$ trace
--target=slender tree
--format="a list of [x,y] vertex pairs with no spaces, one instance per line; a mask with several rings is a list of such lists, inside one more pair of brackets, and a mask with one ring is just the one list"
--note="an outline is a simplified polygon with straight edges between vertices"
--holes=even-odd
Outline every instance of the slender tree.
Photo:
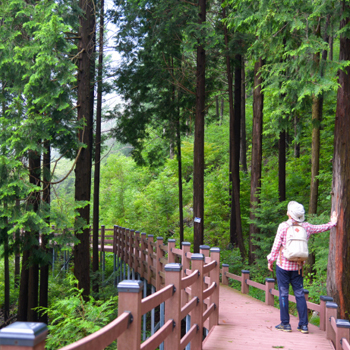
[[[263,104],[264,98],[262,91],[262,80],[260,71],[263,65],[261,57],[255,64],[254,71],[254,80],[253,103],[253,119],[252,142],[251,179],[250,200],[250,220],[254,222],[255,218],[254,212],[260,202],[259,192],[260,193],[262,169],[262,142],[263,120]],[[259,230],[255,223],[250,223],[249,230],[249,263],[252,264],[255,259],[255,247],[253,243],[253,237],[259,233]]]
[[[96,122],[95,149],[95,162],[94,185],[94,195],[93,218],[93,272],[97,272],[99,270],[98,257],[98,240],[99,218],[99,202],[100,180],[100,171],[101,149],[101,130],[102,108],[102,88],[103,78],[102,74],[103,66],[103,57],[104,35],[104,0],[100,0],[100,22],[99,45],[98,75],[97,90],[97,99]],[[94,292],[98,292],[98,284],[96,280],[93,286]]]
[[79,241],[74,247],[74,273],[78,281],[78,287],[84,290],[83,294],[86,298],[90,293],[90,236],[89,232],[90,212],[90,207],[89,203],[91,194],[91,162],[92,158],[91,145],[92,122],[91,109],[91,58],[93,50],[93,40],[91,30],[94,13],[94,4],[92,0],[79,0],[79,6],[82,12],[79,18],[79,32],[78,53],[79,57],[78,64],[78,98],[77,102],[78,116],[78,121],[82,122],[83,126],[78,135],[79,141],[85,145],[80,151],[76,162],[75,175],[75,200],[81,204],[78,210],[79,217],[77,219],[75,225],[75,234]]
[[[194,161],[193,184],[193,204],[194,226],[194,252],[199,252],[200,245],[203,244],[204,238],[204,141],[205,97],[205,73],[206,55],[203,42],[197,48],[197,64],[196,77],[197,81],[196,94],[196,113],[195,120],[194,143]],[[202,24],[206,22],[206,0],[199,0],[199,23]]]

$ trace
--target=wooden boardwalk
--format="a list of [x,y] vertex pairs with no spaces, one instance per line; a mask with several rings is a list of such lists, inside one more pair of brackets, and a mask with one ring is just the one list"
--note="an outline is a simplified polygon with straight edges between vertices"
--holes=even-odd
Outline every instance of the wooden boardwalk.
[[298,323],[298,317],[291,316],[292,333],[275,330],[275,325],[280,324],[279,309],[266,305],[262,302],[256,299],[224,285],[220,285],[220,296],[219,325],[213,328],[203,343],[203,350],[221,350],[226,349],[249,350],[281,349],[288,350],[329,350],[334,349],[332,343],[326,339],[326,333],[322,331],[317,327],[309,324],[309,334],[302,334],[296,330]]

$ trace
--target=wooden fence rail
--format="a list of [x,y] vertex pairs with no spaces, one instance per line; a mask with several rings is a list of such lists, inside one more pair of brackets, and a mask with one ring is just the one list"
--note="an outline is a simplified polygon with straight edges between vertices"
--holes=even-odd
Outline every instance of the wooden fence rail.
[[[100,232],[99,247],[103,267],[105,251],[114,253],[116,271],[120,272],[118,318],[97,332],[60,350],[94,350],[103,349],[117,339],[118,350],[152,350],[162,344],[165,350],[183,350],[190,342],[192,350],[202,349],[203,329],[209,330],[218,323],[219,307],[219,293],[220,273],[223,285],[229,285],[229,278],[241,282],[241,293],[249,294],[249,288],[253,287],[265,291],[265,304],[274,306],[274,296],[278,296],[274,278],[266,278],[264,284],[251,280],[249,270],[242,270],[240,276],[229,272],[229,265],[223,263],[220,271],[220,249],[202,245],[199,254],[190,253],[190,243],[183,241],[181,249],[175,247],[175,240],[169,238],[167,246],[163,242],[163,238],[155,236],[116,226],[112,229],[106,229],[102,226]],[[331,340],[336,350],[350,350],[349,342],[350,321],[337,319],[337,305],[330,296],[320,296],[320,304],[308,302],[308,291],[304,290],[308,309],[318,312],[320,317],[320,330],[325,331],[327,339]],[[18,332],[20,340],[26,346],[26,350],[40,350],[44,348],[47,329],[41,324],[17,322],[0,331],[0,350],[21,350],[18,339],[14,335]],[[145,314],[159,306],[164,304],[164,321],[158,330],[141,344],[142,319],[145,325]],[[145,297],[144,286],[150,283],[156,291],[151,295]],[[181,323],[182,319],[191,320],[186,327],[186,334],[181,337]],[[290,294],[289,301],[296,302],[295,297]],[[113,232],[112,236],[106,233]]]
[[[112,229],[113,235],[106,234],[109,230],[102,227],[100,231],[99,248],[103,261],[105,252],[113,252],[116,257],[117,272],[121,271],[123,275],[118,286],[119,301],[118,306],[119,317],[97,332],[60,350],[101,350],[117,339],[118,350],[155,350],[162,342],[164,350],[183,349],[190,343],[192,350],[198,350],[202,348],[203,333],[206,328],[207,332],[218,323],[220,271],[220,249],[201,246],[199,254],[190,253],[190,243],[182,242],[182,249],[175,248],[175,240],[169,238],[167,246],[163,242],[163,238],[144,234],[136,231],[116,226]],[[141,344],[142,321],[145,314],[164,303],[164,321],[160,328]],[[17,343],[7,339],[8,334],[13,334],[13,326],[18,331],[18,322],[0,331],[0,350],[17,350]],[[36,349],[44,349],[45,340],[41,334],[40,342],[28,343],[27,350]],[[155,287],[156,292],[143,298],[143,288],[148,283]],[[181,321],[185,318],[190,320],[186,334],[181,337]],[[34,330],[31,338],[36,339]],[[136,275],[137,279],[129,279]]]

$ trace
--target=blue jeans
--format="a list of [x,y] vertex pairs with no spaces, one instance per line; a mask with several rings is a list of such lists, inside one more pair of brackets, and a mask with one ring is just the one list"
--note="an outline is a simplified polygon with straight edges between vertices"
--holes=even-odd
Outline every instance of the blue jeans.
[[296,300],[299,317],[299,326],[304,325],[308,325],[307,306],[304,294],[303,283],[303,279],[302,275],[297,272],[299,271],[288,271],[276,266],[276,274],[278,286],[279,294],[280,314],[281,322],[284,324],[289,324],[290,320],[288,299],[289,291],[289,284],[291,284],[293,289]]

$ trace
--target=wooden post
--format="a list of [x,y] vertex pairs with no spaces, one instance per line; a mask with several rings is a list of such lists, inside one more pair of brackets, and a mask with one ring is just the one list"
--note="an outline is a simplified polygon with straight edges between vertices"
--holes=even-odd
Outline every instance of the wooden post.
[[148,235],[148,277],[147,281],[150,285],[152,282],[152,274],[151,265],[153,268],[153,256],[152,258],[153,252],[153,245],[152,247],[153,239],[154,239],[153,235]]
[[229,264],[222,264],[222,284],[224,285],[228,285],[228,277],[226,275],[227,272],[229,272]]
[[350,322],[347,320],[341,319],[337,319],[336,322],[337,329],[336,332],[336,350],[341,350],[343,349],[342,344],[342,340],[343,338],[347,340],[349,343],[349,336],[350,326]]
[[220,276],[220,248],[214,247],[210,249],[210,255],[211,259],[216,261],[216,265],[214,269],[211,271],[210,278],[211,282],[215,282],[216,284],[216,288],[214,292],[210,298],[210,302],[215,304],[215,310],[211,316],[209,318],[209,330],[214,326],[218,324],[219,320],[219,298]]
[[122,228],[121,229],[120,235],[121,239],[121,258],[124,263],[125,261],[125,255],[126,243],[125,245],[126,241],[126,230],[124,227]]
[[330,340],[332,339],[332,336],[334,332],[331,325],[330,318],[333,317],[336,319],[337,319],[337,311],[338,305],[334,302],[326,302],[326,338]]
[[142,278],[146,278],[145,275],[146,275],[145,271],[145,267],[144,262],[146,262],[146,233],[141,233],[141,244],[140,261],[140,277]]
[[45,350],[45,340],[48,332],[46,324],[42,323],[24,322],[15,322],[0,330],[0,350]]
[[206,257],[209,257],[209,253],[210,247],[207,245],[201,245],[199,246],[200,250],[200,254],[203,254],[205,258]]
[[[187,242],[182,242],[182,255],[181,259],[183,271],[182,269],[182,278],[186,277],[185,271],[190,268],[190,260],[187,256],[187,252],[188,254],[190,251],[191,243]],[[182,290],[182,294],[181,298],[182,302],[182,306],[184,306],[188,301],[187,294],[185,290]]]
[[128,242],[129,240],[128,249],[128,264],[131,270],[133,267],[133,242],[134,234],[135,230],[129,230],[129,237]]
[[117,346],[118,350],[140,350],[141,334],[141,304],[143,285],[143,281],[124,280],[118,284],[118,293],[119,297],[118,306],[118,316],[119,316],[126,311],[130,312],[132,317],[132,321],[126,331],[120,335],[117,341]]
[[169,265],[171,263],[175,263],[175,255],[172,251],[173,247],[174,249],[175,247],[176,240],[174,239],[168,239],[168,261]]
[[139,231],[135,231],[134,242],[135,247],[134,250],[135,258],[134,263],[134,267],[135,273],[140,273],[141,268],[140,267],[141,263],[140,256],[140,233]]
[[303,289],[304,293],[305,300],[308,301],[309,299],[309,291],[307,289]]
[[157,237],[156,254],[157,258],[156,265],[156,289],[158,292],[161,288],[161,278],[160,274],[162,265],[160,260],[164,255],[163,256],[163,251],[160,247],[162,244],[163,246],[163,237]]
[[274,295],[270,292],[273,288],[274,290],[275,279],[271,278],[266,278],[265,281],[265,304],[267,305],[274,306]]
[[248,294],[249,292],[249,285],[245,282],[249,279],[250,271],[248,270],[241,270],[241,276],[242,280],[241,287],[241,292],[245,294]]
[[321,307],[320,316],[320,330],[325,331],[326,329],[326,302],[332,302],[333,300],[333,298],[329,296],[320,296],[320,309]]
[[166,274],[165,281],[166,285],[173,284],[174,286],[173,296],[169,299],[165,301],[165,320],[173,319],[174,323],[174,328],[172,333],[166,338],[164,342],[164,346],[165,350],[180,350],[181,332],[181,288],[180,290],[181,282],[181,271],[182,269],[181,264],[171,263],[165,265],[164,269]]
[[199,277],[196,282],[192,284],[191,291],[191,297],[197,297],[198,301],[197,306],[192,310],[191,315],[191,325],[197,324],[198,328],[198,332],[191,342],[191,350],[202,350],[203,325],[203,274],[204,258],[203,254],[195,253],[191,255],[192,271],[199,270]]

